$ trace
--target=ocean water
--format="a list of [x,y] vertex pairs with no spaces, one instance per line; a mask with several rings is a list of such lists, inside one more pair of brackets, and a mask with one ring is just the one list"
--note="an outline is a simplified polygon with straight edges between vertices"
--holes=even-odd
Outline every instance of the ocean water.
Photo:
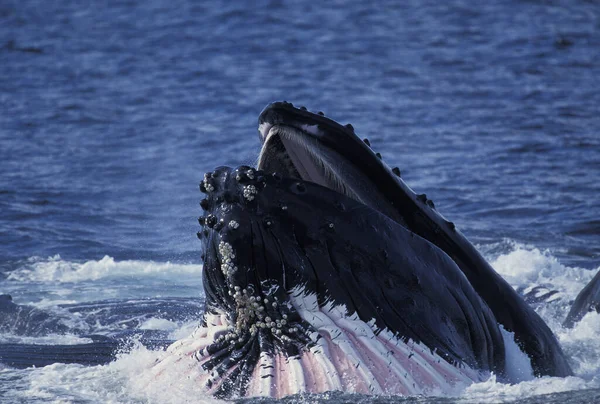
[[[342,123],[351,122],[391,166],[399,166],[407,184],[434,200],[438,209],[471,239],[502,275],[518,290],[536,286],[559,293],[535,307],[559,338],[575,372],[575,377],[533,379],[509,386],[492,379],[473,385],[455,396],[410,398],[356,396],[338,393],[290,398],[285,402],[369,402],[476,403],[482,402],[567,403],[600,401],[600,314],[590,313],[570,331],[560,326],[574,297],[600,268],[600,4],[593,1],[426,1],[256,1],[252,2],[164,0],[43,1],[7,0],[0,1],[0,294],[10,294],[20,312],[0,312],[0,355],[13,365],[0,364],[0,402],[120,403],[211,402],[191,382],[185,395],[175,397],[166,386],[154,385],[144,372],[166,342],[187,336],[196,325],[203,303],[197,218],[200,214],[198,184],[204,173],[219,165],[255,164],[258,151],[257,116],[267,103],[283,99],[321,111]],[[106,365],[52,364],[52,354],[88,343],[112,361]],[[113,358],[109,336],[129,341]]]

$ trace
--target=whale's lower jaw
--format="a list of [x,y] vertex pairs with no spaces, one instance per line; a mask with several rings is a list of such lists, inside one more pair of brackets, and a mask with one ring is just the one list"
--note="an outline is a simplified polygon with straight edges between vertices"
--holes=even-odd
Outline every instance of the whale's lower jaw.
[[320,393],[328,391],[342,391],[350,393],[399,395],[442,394],[458,393],[474,382],[482,381],[489,376],[489,372],[481,372],[464,365],[454,366],[424,345],[396,337],[387,330],[378,330],[373,322],[366,323],[354,315],[347,315],[345,307],[328,304],[320,308],[314,295],[303,293],[300,289],[290,292],[290,300],[304,321],[308,322],[315,330],[310,337],[314,344],[299,355],[290,357],[280,352],[262,352],[243,388],[235,387],[235,392],[228,393],[229,376],[235,373],[238,366],[244,366],[243,361],[233,366],[224,374],[218,375],[214,372],[204,370],[203,364],[211,360],[211,355],[206,354],[206,348],[231,327],[225,316],[207,315],[207,326],[199,327],[190,337],[176,342],[168,348],[164,357],[152,368],[157,377],[177,362],[187,370],[181,377],[195,380],[198,386],[204,386],[207,394],[233,398],[239,395],[247,397],[260,396],[277,398],[300,393]]

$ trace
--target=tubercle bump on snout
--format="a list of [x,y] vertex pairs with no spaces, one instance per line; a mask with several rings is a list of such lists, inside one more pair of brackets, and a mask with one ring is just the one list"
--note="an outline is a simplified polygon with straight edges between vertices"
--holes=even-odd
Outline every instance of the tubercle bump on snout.
[[202,209],[207,212],[214,211],[219,204],[247,203],[253,201],[261,189],[266,185],[263,173],[251,167],[246,166],[242,166],[235,169],[224,167],[219,167],[215,171],[206,173],[199,186],[201,192],[207,195],[200,203]]
[[[206,214],[198,220],[200,225],[212,228],[217,224],[211,217],[211,215],[221,216],[220,212],[226,212],[233,206],[239,206],[249,212],[257,211],[257,199],[265,188],[271,186],[277,186],[283,181],[283,177],[277,173],[267,173],[248,166],[241,166],[234,169],[227,167],[220,167],[211,172],[206,173],[199,186],[201,192],[207,196],[199,202],[201,207]],[[305,184],[301,181],[293,184],[290,190],[295,193],[303,193],[307,190]],[[281,210],[287,210],[285,203],[281,203]],[[236,229],[240,226],[238,222],[238,226],[228,226],[232,229]],[[222,226],[227,227],[229,220]]]
[[[198,238],[203,240],[213,236],[224,237],[247,238],[251,222],[255,222],[265,229],[281,230],[281,226],[288,227],[286,219],[305,211],[297,212],[298,206],[297,201],[306,197],[310,198],[319,192],[314,185],[302,180],[291,178],[283,178],[279,173],[269,173],[247,166],[241,166],[237,168],[221,167],[205,174],[200,185],[201,190],[206,197],[199,202],[204,214],[197,219],[203,231],[198,232]],[[328,231],[334,230],[334,224],[329,216],[324,216],[315,228]],[[336,210],[341,213],[346,210],[343,202],[337,199],[332,202]]]
[[[250,223],[255,220],[267,229],[278,220],[281,215],[286,215],[288,206],[284,201],[272,204],[273,193],[278,194],[277,188],[283,180],[282,176],[276,173],[267,173],[248,166],[241,166],[237,168],[221,167],[205,174],[200,184],[200,189],[206,196],[199,202],[204,213],[198,219],[199,224],[203,229],[197,233],[199,239],[206,241],[211,237],[217,237],[221,240],[228,237],[241,238],[247,237],[251,227]],[[271,188],[270,194],[261,199],[261,194],[267,187]],[[293,185],[294,192],[298,187],[303,191],[304,184]]]

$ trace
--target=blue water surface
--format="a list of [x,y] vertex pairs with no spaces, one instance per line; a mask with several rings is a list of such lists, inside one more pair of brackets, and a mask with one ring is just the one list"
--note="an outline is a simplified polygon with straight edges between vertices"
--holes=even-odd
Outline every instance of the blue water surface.
[[[270,101],[285,100],[323,112],[342,123],[351,122],[359,135],[366,138],[391,166],[399,166],[406,183],[435,201],[437,208],[477,245],[501,253],[508,241],[549,251],[562,265],[595,270],[600,264],[600,3],[593,1],[387,1],[234,1],[146,0],[61,1],[3,0],[0,4],[0,294],[9,292],[20,304],[58,298],[58,292],[42,280],[16,283],[10,274],[53,256],[75,264],[110,257],[117,261],[200,264],[197,217],[200,213],[198,185],[204,173],[219,165],[255,164],[258,151],[257,116]],[[114,290],[106,299],[140,299],[145,293],[180,298],[202,298],[199,282],[185,290],[185,274],[180,272],[170,280],[131,275],[138,292],[117,288],[118,282],[100,280],[87,286]],[[74,305],[102,299],[98,293],[68,295]]]

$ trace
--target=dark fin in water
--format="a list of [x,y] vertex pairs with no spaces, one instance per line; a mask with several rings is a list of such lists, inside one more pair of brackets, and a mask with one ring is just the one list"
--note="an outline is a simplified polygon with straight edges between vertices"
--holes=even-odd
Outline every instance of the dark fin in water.
[[566,318],[563,323],[563,327],[571,328],[579,321],[590,311],[600,312],[600,270],[595,276],[583,289],[576,298]]
[[536,307],[545,304],[547,304],[553,301],[562,299],[562,295],[559,291],[552,289],[545,285],[537,285],[524,288],[516,288],[517,291],[530,306]]

